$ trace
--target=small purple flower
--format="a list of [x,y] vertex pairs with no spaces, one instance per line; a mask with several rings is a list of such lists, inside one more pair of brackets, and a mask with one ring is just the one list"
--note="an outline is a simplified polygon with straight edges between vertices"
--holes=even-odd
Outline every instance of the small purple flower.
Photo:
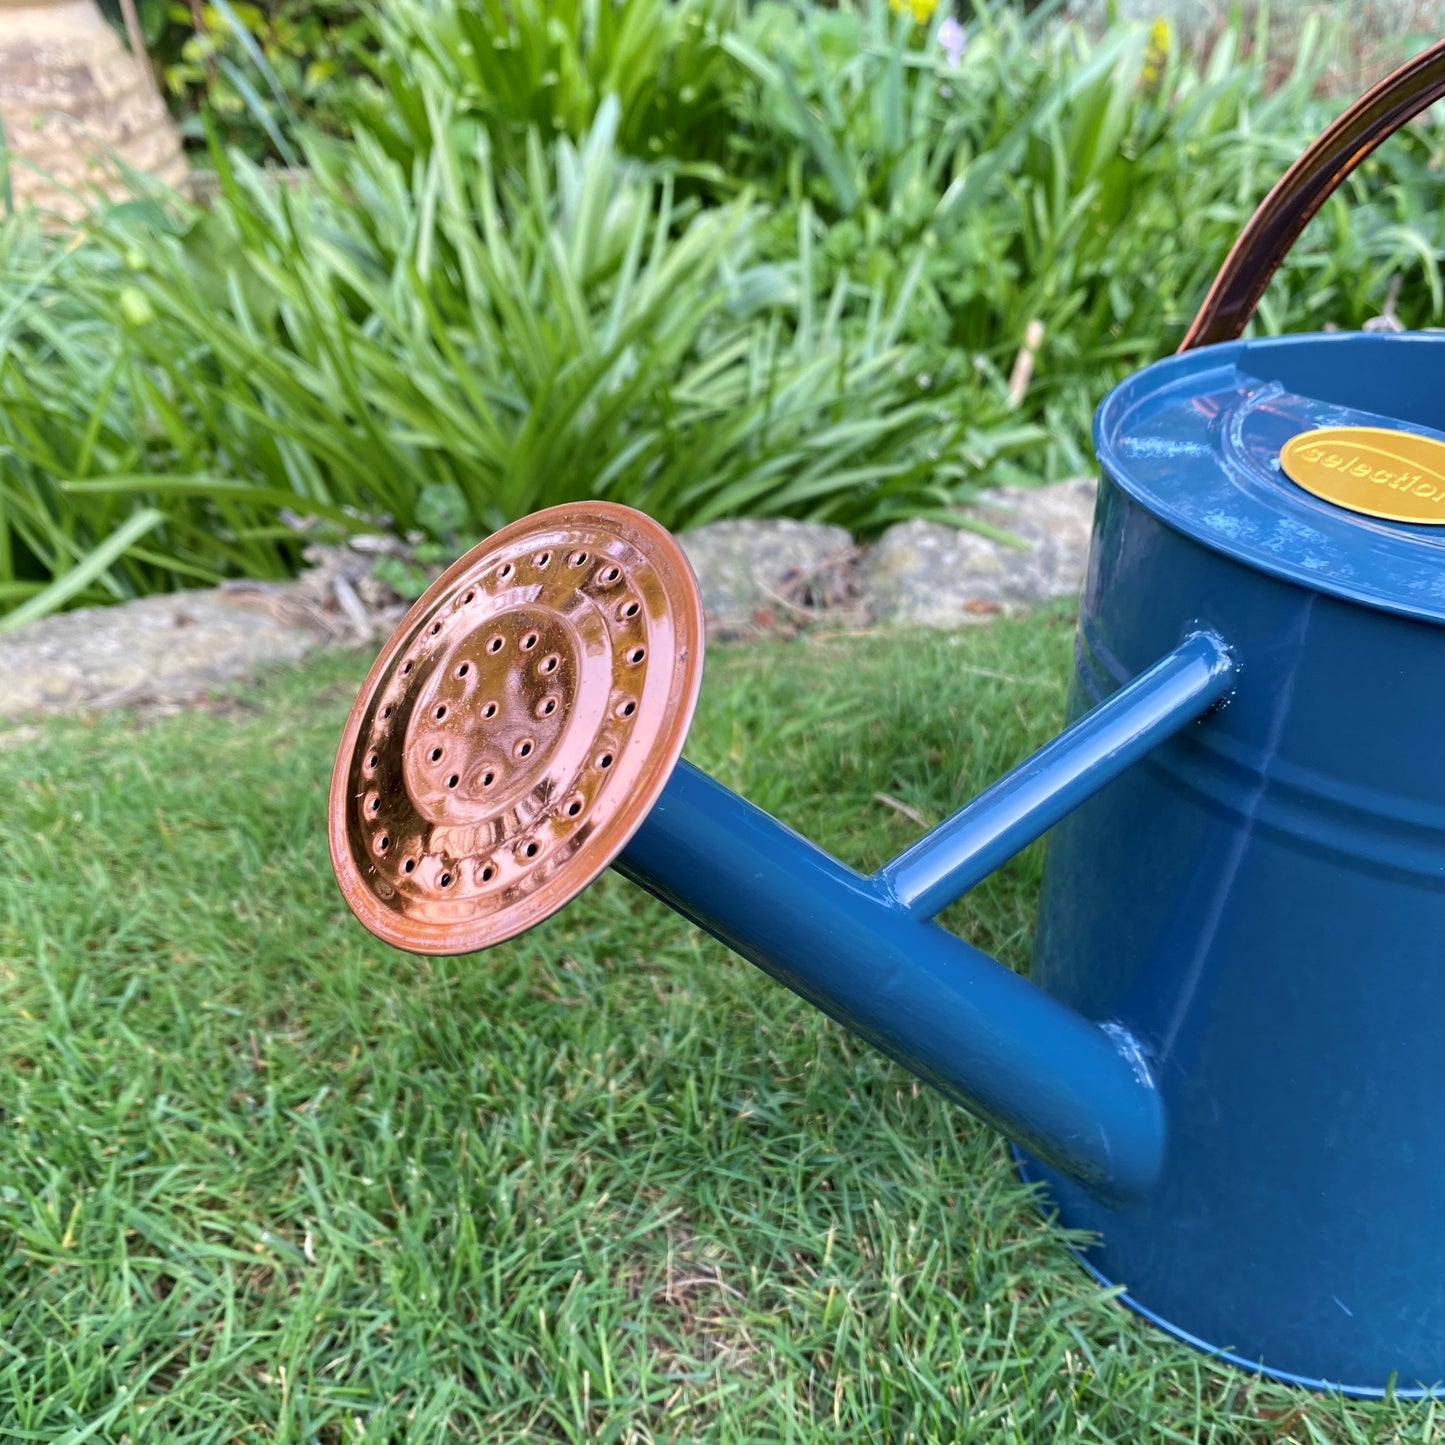
[[940,26],[937,38],[951,66],[958,66],[966,46],[966,39],[964,29],[955,17],[949,16]]

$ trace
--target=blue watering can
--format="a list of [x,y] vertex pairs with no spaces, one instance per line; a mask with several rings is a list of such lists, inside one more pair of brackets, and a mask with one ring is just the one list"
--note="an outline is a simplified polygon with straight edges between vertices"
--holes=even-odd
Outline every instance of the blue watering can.
[[[694,579],[676,542],[642,514],[601,501],[551,509],[504,528],[453,565],[408,613],[366,679],[337,752],[329,819],[331,856],[347,902],[377,936],[422,953],[467,953],[531,927],[612,866],[1015,1141],[1024,1177],[1042,1183],[1065,1224],[1097,1235],[1083,1262],[1150,1320],[1204,1350],[1288,1381],[1364,1394],[1430,1392],[1445,1372],[1445,959],[1445,530],[1445,341],[1425,334],[1333,334],[1238,342],[1267,279],[1307,219],[1364,153],[1445,90],[1445,41],[1399,70],[1344,114],[1285,176],[1243,232],[1179,354],[1128,379],[1102,402],[1094,428],[1102,476],[1078,631],[1069,724],[1059,737],[870,877],[853,871],[679,758],[701,679],[703,624]],[[940,910],[1052,828],[1031,983],[934,923]]]

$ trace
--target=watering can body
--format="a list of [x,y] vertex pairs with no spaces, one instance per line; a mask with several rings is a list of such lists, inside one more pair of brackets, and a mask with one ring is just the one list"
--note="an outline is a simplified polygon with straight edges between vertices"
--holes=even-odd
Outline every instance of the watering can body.
[[1278,475],[1277,448],[1302,429],[1406,415],[1417,433],[1431,412],[1445,422],[1445,336],[1325,336],[1207,347],[1147,369],[1107,398],[1096,421],[1103,473],[1077,639],[1071,713],[1093,708],[1189,630],[1203,625],[1229,641],[1239,668],[1229,704],[1164,744],[1063,820],[1051,835],[1032,977],[1039,986],[1091,1019],[1116,1020],[1140,1042],[1162,1097],[1169,1137],[1160,1177],[1135,1200],[1107,1205],[1049,1166],[1023,1157],[1024,1176],[1044,1182],[1065,1223],[1098,1234],[1084,1261],[1148,1316],[1195,1343],[1285,1378],[1364,1393],[1427,1388],[1445,1377],[1445,754],[1445,536],[1341,512]]
[[[1425,1393],[1445,1383],[1445,974],[1445,439],[1445,335],[1325,335],[1243,343],[1238,337],[1270,274],[1308,218],[1370,148],[1445,90],[1445,41],[1362,97],[1289,171],[1247,225],[1180,351],[1115,388],[1095,417],[1101,481],[1066,730],[880,870],[857,874],[679,758],[701,679],[702,607],[685,556],[654,521],[605,501],[551,509],[506,527],[455,563],[407,613],[363,684],[336,754],[328,821],[332,861],[348,904],[378,937],[423,953],[469,953],[523,932],[612,866],[1005,1133],[1066,1224],[1095,1235],[1084,1262],[1149,1318],[1214,1354],[1285,1379],[1360,1393]],[[1032,983],[1021,979],[933,921],[942,908],[1051,829]]]

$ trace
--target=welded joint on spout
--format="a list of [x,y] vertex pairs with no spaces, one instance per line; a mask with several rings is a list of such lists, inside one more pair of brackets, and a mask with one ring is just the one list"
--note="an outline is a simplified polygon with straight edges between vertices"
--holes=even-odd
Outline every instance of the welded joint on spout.
[[1199,619],[1195,619],[1184,630],[1184,641],[1193,638],[1205,638],[1217,649],[1219,673],[1230,678],[1230,686],[1211,703],[1203,709],[1195,720],[1196,725],[1226,710],[1233,702],[1239,692],[1239,681],[1244,669],[1244,664],[1236,649],[1211,626]]
[[1147,1053],[1141,1041],[1118,1021],[1103,1021],[1098,1026],[1111,1040],[1120,1054],[1131,1067],[1139,1083],[1152,1090],[1158,1088]]

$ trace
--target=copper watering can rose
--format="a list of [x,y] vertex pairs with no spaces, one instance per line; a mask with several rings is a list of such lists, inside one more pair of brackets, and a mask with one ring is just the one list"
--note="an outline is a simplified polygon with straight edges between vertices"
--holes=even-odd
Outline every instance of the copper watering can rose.
[[[1364,154],[1445,90],[1445,41],[1395,72],[1332,125],[1269,194],[1230,255],[1180,353],[1125,380],[1099,406],[1094,437],[1103,475],[1079,623],[1069,725],[1056,739],[871,876],[854,872],[679,758],[701,680],[703,633],[695,581],[677,543],[644,515],[601,501],[551,509],[508,526],[461,558],[408,612],[369,674],[347,724],[331,781],[330,851],[347,902],[377,936],[418,952],[465,952],[513,936],[564,904],[609,864],[1013,1139],[1024,1176],[1042,1182],[1065,1224],[1099,1238],[1082,1261],[1145,1316],[1212,1354],[1284,1379],[1363,1394],[1428,1392],[1445,1380],[1445,1059],[1436,1032],[1445,1012],[1445,769],[1436,736],[1445,708],[1445,545],[1436,499],[1445,496],[1445,339],[1427,334],[1327,334],[1238,342],[1269,275],[1310,216]],[[1030,983],[933,922],[939,911],[1048,829],[1052,831]]]

